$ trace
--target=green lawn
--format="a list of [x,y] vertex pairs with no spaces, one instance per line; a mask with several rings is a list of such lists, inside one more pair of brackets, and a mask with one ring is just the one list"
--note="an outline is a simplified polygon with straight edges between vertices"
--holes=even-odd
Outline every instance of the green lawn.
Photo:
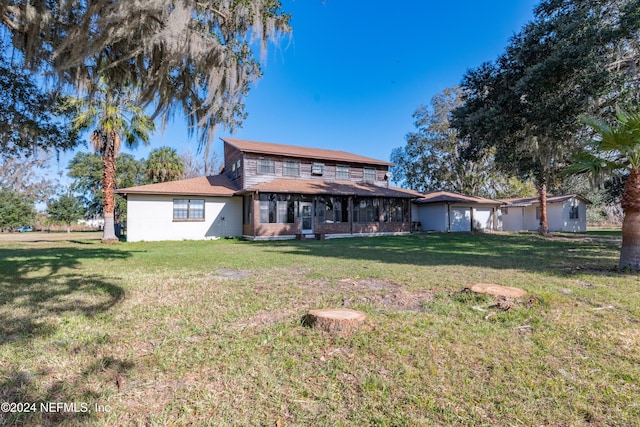
[[[36,404],[35,413],[0,412],[0,425],[115,425],[414,426],[418,425],[521,426],[559,425],[624,426],[640,424],[640,276],[616,272],[620,231],[601,231],[580,235],[560,234],[546,239],[533,234],[419,234],[401,237],[279,242],[216,241],[102,244],[95,240],[0,242],[0,402]],[[368,323],[351,336],[339,337],[301,326],[300,319],[309,309],[346,306],[366,312]],[[463,291],[473,283],[493,283],[526,289],[530,294],[506,310],[494,298]],[[40,405],[51,402],[76,403],[74,407],[43,411]]]

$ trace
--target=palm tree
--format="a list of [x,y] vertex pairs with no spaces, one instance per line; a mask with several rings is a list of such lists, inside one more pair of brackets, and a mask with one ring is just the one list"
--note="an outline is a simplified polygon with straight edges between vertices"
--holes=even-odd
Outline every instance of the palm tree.
[[598,176],[607,171],[622,170],[628,170],[628,175],[625,182],[621,200],[621,205],[624,215],[622,230],[622,246],[620,254],[619,269],[640,270],[640,111],[629,112],[618,108],[616,117],[618,122],[612,126],[601,120],[590,118],[583,118],[583,122],[596,132],[597,136],[590,144],[591,150],[581,153],[566,172],[575,174],[590,173]]
[[123,140],[130,147],[135,147],[140,141],[147,145],[149,141],[149,135],[156,129],[153,120],[136,101],[136,91],[130,87],[126,88],[111,88],[102,79],[95,89],[88,93],[92,95],[82,98],[69,98],[66,105],[73,113],[72,124],[75,130],[80,131],[94,129],[90,135],[89,140],[94,150],[103,157],[103,172],[102,183],[104,195],[104,204],[103,209],[104,221],[103,242],[117,241],[114,224],[114,210],[115,206],[114,189],[116,166],[116,160]]
[[177,153],[175,149],[168,147],[160,147],[151,152],[146,163],[146,171],[147,177],[151,183],[158,183],[178,180],[183,176],[185,167],[182,159]]

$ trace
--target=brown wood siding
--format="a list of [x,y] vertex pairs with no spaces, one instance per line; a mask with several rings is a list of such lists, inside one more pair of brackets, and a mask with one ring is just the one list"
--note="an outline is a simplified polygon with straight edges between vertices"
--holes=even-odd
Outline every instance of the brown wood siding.
[[[242,170],[243,174],[243,188],[250,188],[256,185],[281,178],[305,180],[335,181],[344,182],[362,182],[364,177],[363,166],[345,163],[327,162],[315,162],[308,159],[303,159],[290,157],[268,156],[262,156],[251,153],[246,153],[244,157]],[[388,166],[372,165],[367,167],[376,168],[376,180],[374,184],[381,187],[388,187],[388,180],[384,179],[385,174],[388,170]],[[274,174],[258,174],[258,162],[260,158],[274,159]],[[300,162],[300,172],[299,176],[284,175],[284,160],[291,160]],[[337,164],[349,166],[350,170],[350,180],[336,179],[336,168]],[[315,175],[311,173],[313,163],[324,163],[324,173],[321,175]]]
[[[224,174],[231,179],[234,184],[240,189],[244,188],[244,171],[245,167],[243,159],[243,153],[239,150],[234,147],[224,143]],[[233,165],[237,163],[238,160],[240,160],[240,169],[236,169],[236,172],[233,171]]]

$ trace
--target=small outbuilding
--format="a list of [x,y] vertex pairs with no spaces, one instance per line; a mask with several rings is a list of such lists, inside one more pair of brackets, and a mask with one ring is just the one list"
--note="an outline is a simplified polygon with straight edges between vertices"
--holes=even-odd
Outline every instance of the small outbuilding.
[[[586,213],[586,206],[592,202],[581,196],[576,194],[567,194],[569,195],[547,196],[547,219],[549,232],[586,232],[587,228]],[[534,231],[539,228],[540,214],[540,203],[537,197],[505,199],[501,208],[502,226],[503,231]]]
[[446,191],[436,191],[423,194],[421,198],[414,200],[412,218],[420,224],[421,231],[467,232],[476,230],[481,231],[494,231],[501,230],[500,207],[503,202],[490,199]]

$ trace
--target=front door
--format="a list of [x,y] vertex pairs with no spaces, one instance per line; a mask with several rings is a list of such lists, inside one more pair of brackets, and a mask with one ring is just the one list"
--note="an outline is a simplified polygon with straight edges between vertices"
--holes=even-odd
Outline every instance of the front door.
[[301,229],[300,230],[301,234],[309,234],[313,233],[313,204],[309,202],[300,202],[300,225]]

